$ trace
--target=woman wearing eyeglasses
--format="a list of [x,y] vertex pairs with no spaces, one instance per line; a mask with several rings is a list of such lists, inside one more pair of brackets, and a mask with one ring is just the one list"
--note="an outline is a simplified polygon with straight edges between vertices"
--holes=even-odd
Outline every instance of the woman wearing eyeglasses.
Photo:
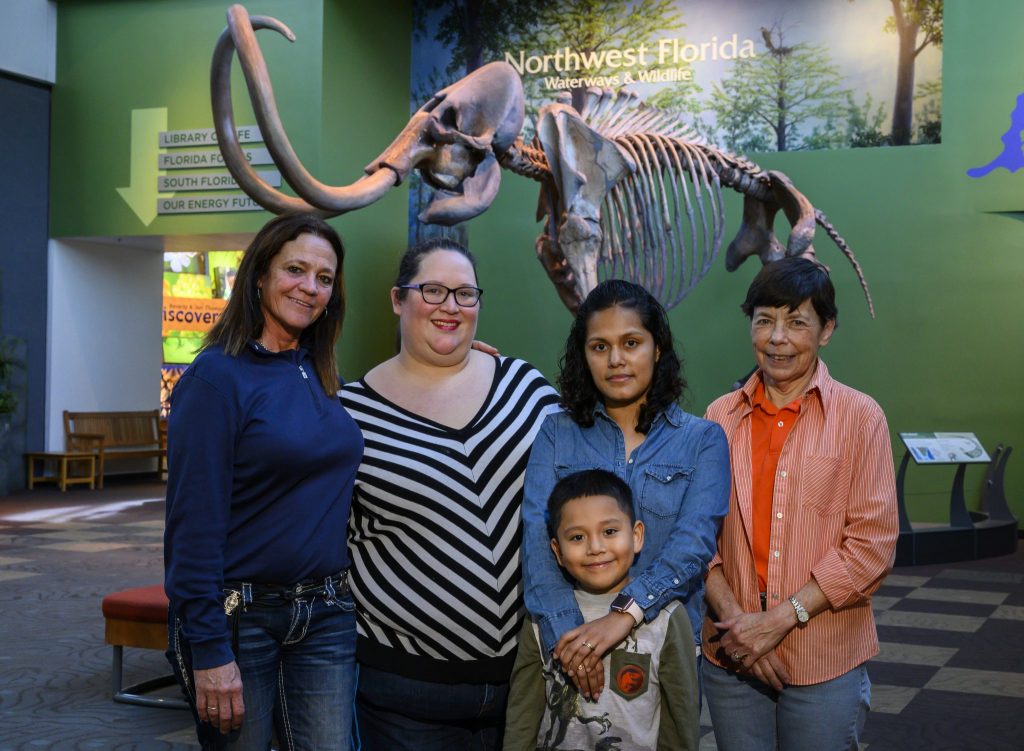
[[400,352],[342,390],[342,401],[363,432],[366,453],[357,475],[349,533],[353,591],[357,600],[359,680],[356,725],[364,751],[499,749],[522,600],[520,593],[520,509],[524,474],[531,444],[546,415],[557,408],[557,395],[537,370],[521,360],[494,356],[472,349],[482,299],[472,254],[452,239],[436,238],[412,247],[403,255],[390,300],[400,323]]

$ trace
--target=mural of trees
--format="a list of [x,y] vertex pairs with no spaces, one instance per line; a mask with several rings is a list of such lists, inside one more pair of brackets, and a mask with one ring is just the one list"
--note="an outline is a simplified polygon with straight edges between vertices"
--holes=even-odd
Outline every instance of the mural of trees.
[[741,153],[771,150],[785,151],[812,147],[806,128],[811,121],[835,122],[846,117],[848,91],[843,88],[843,80],[825,48],[807,43],[787,45],[783,28],[761,28],[765,53],[753,58],[736,60],[730,75],[714,85],[706,108],[713,112],[716,121],[715,130],[725,147]]
[[[516,43],[520,48],[540,52],[566,47],[583,54],[625,47],[683,28],[682,15],[675,0],[567,0],[559,3],[548,2],[533,23],[524,28]],[[536,106],[530,106],[541,99],[554,99],[553,95],[540,95],[541,75],[533,76],[525,75],[524,81],[528,94],[528,115],[530,122],[535,122]],[[577,72],[582,75],[593,76],[612,75],[618,70],[605,66],[597,66]],[[580,106],[584,87],[571,91],[574,105]]]
[[893,13],[886,21],[885,30],[897,35],[899,42],[897,77],[893,109],[891,140],[892,145],[904,145],[911,143],[913,116],[913,105],[915,97],[915,62],[919,54],[929,45],[941,46],[943,39],[943,0],[890,0]]
[[[677,114],[699,137],[740,153],[937,143],[941,140],[941,49],[943,38],[943,0],[832,0],[834,23],[819,0],[736,0],[725,4],[706,0],[414,0],[415,36],[423,55],[412,95],[414,109],[442,87],[489,61],[524,55],[533,60],[567,49],[596,61],[587,69],[555,64],[538,73],[523,71],[527,116],[523,137],[530,139],[539,106],[556,98],[568,78],[616,77],[652,104]],[[734,33],[756,52],[756,56],[678,58],[662,63],[653,57],[659,41],[670,39],[693,50]],[[644,63],[629,68],[605,64],[604,52],[634,48],[643,43],[649,47]],[[688,67],[691,80],[674,78],[655,83],[637,71]],[[869,72],[879,58],[885,61],[885,73]],[[571,92],[574,104],[581,105],[583,86]],[[855,36],[866,40],[862,46],[846,43]],[[846,27],[839,17],[854,21]]]
[[[480,67],[491,60],[501,58],[504,51],[512,46],[515,37],[536,21],[542,9],[551,4],[543,0],[418,0],[415,21],[415,33],[424,36],[432,33],[434,39],[450,49],[452,57],[446,72],[454,80]],[[426,20],[439,11],[443,12],[433,30],[426,29]]]

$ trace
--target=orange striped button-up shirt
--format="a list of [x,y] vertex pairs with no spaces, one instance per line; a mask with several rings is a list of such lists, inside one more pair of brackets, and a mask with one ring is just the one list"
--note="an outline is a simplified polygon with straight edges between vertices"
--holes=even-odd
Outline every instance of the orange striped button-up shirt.
[[[804,625],[795,628],[776,646],[776,653],[789,671],[793,685],[809,685],[838,677],[878,653],[878,642],[870,599],[893,563],[898,532],[898,517],[892,455],[887,424],[881,408],[869,397],[832,379],[821,359],[802,402],[800,415],[782,450],[775,478],[767,583],[768,608],[786,600],[814,577],[831,606]],[[730,507],[719,535],[718,551],[709,568],[719,565],[741,607],[748,612],[760,611],[759,590],[753,555],[751,418],[753,393],[762,380],[757,371],[741,389],[719,398],[708,409],[706,417],[721,424],[729,441],[732,472]],[[713,664],[729,667],[715,658],[714,629],[709,616],[704,625],[704,654]]]

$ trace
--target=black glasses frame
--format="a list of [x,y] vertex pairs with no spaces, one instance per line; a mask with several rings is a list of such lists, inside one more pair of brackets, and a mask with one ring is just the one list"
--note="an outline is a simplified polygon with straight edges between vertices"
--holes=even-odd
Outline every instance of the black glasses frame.
[[[453,289],[438,283],[424,283],[422,284],[411,284],[399,285],[399,289],[415,289],[419,291],[423,300],[428,304],[437,305],[442,305],[447,300],[449,296],[454,295],[455,302],[460,307],[472,308],[478,305],[483,294],[484,290],[475,286],[465,285]],[[435,287],[446,290],[446,293],[442,299],[437,301],[428,300],[423,288],[424,286]],[[460,290],[468,290],[474,290],[477,294],[476,300],[471,304],[465,304],[459,301],[458,295],[456,293]]]

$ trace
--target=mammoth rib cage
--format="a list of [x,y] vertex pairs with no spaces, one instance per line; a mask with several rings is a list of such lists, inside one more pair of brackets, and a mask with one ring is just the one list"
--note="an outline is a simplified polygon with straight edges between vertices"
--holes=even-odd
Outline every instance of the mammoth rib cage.
[[671,307],[683,299],[710,268],[721,245],[724,232],[724,213],[718,172],[701,147],[659,135],[635,136],[618,138],[616,142],[634,161],[638,170],[614,186],[603,203],[601,224],[604,236],[601,253],[609,276],[625,276],[645,285],[667,306]]

